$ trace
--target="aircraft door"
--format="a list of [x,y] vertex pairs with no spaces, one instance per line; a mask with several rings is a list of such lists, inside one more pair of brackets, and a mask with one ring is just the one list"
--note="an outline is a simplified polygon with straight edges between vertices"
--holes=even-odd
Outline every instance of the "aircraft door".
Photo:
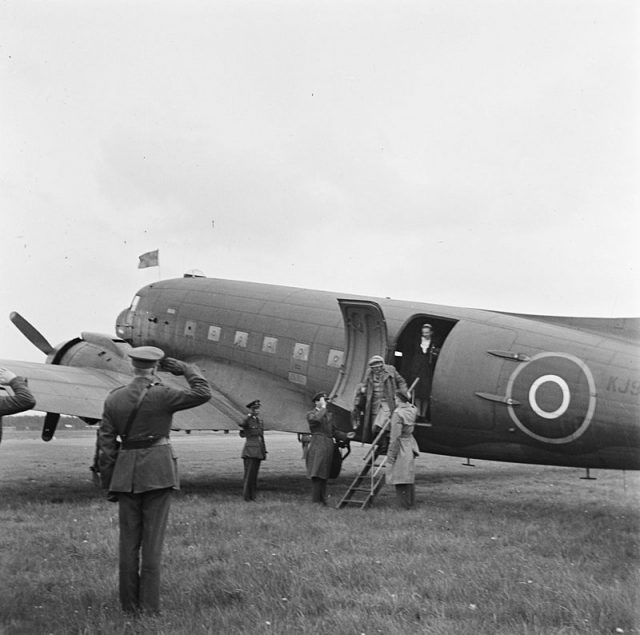
[[345,356],[343,365],[331,394],[333,403],[348,410],[352,409],[354,396],[357,388],[364,378],[367,367],[367,363],[371,356],[378,354],[386,358],[388,343],[386,322],[380,306],[375,302],[360,300],[339,299],[338,302],[343,316],[345,331]]

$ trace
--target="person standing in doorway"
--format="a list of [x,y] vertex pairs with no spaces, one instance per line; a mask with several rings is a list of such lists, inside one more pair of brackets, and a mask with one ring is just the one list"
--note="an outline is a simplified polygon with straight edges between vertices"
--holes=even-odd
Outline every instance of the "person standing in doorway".
[[411,351],[409,378],[411,383],[416,382],[413,391],[414,401],[418,416],[430,421],[430,403],[434,370],[437,357],[439,353],[439,348],[435,346],[433,338],[433,330],[431,324],[426,323],[422,325],[420,339]]

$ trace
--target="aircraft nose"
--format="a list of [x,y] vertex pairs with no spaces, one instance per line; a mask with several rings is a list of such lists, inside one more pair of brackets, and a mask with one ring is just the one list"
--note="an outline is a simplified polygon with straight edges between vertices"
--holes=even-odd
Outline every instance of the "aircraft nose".
[[133,312],[128,308],[120,312],[116,320],[116,333],[118,337],[127,342],[131,343],[133,332]]

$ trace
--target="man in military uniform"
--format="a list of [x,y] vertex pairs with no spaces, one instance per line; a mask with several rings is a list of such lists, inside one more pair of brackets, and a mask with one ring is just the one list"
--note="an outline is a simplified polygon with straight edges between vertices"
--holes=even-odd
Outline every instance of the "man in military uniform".
[[[175,375],[184,375],[189,385],[189,389],[176,389],[163,384],[156,376],[156,367],[165,354],[156,347],[142,346],[129,351],[135,377],[130,383],[111,392],[106,399],[98,439],[100,473],[103,487],[108,490],[110,498],[119,502],[119,591],[122,608],[128,612],[144,611],[154,613],[159,612],[160,568],[162,549],[172,490],[179,488],[177,465],[169,440],[173,412],[204,404],[212,396],[209,384],[196,366],[170,358],[163,360],[161,368]],[[116,437],[122,439],[119,451]]]
[[243,496],[245,501],[254,501],[256,497],[257,487],[257,479],[261,461],[266,459],[267,452],[264,440],[264,425],[263,421],[259,416],[259,411],[261,404],[260,400],[256,399],[246,406],[250,411],[243,421],[240,425],[242,429],[240,433],[246,440],[241,456],[244,464]]
[[22,412],[30,409],[35,406],[35,400],[27,385],[27,380],[23,377],[18,376],[7,368],[0,368],[0,385],[9,385],[14,393],[13,396],[6,396],[0,397],[0,442],[2,438],[2,416]]

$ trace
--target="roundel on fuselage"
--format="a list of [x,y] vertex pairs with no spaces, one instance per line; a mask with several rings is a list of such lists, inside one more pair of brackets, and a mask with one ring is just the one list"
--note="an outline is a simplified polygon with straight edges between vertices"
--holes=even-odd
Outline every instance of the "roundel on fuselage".
[[582,360],[570,354],[555,352],[534,355],[529,362],[515,369],[507,383],[507,398],[515,400],[519,405],[508,405],[509,415],[519,429],[532,438],[543,442],[555,444],[567,443],[575,440],[581,436],[589,426],[594,413],[596,400],[595,385],[590,369]]

